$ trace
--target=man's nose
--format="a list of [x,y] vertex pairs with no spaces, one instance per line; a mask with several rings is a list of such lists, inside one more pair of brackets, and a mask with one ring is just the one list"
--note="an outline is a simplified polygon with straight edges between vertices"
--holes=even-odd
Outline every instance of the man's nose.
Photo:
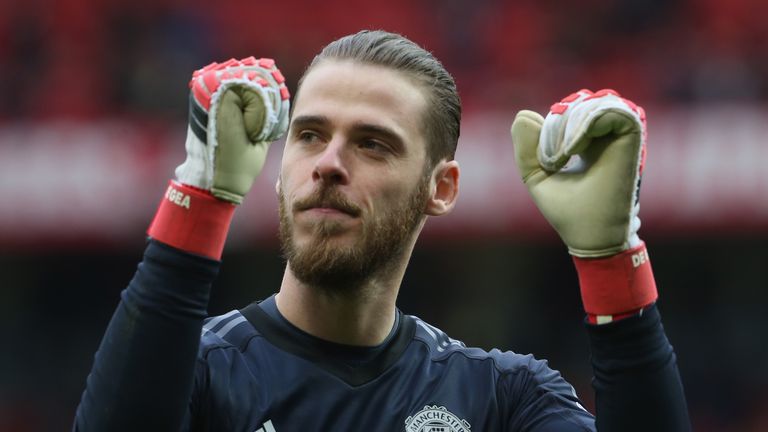
[[313,173],[313,180],[325,182],[331,184],[347,184],[349,180],[349,175],[344,158],[344,142],[340,139],[333,139],[328,144],[315,162]]

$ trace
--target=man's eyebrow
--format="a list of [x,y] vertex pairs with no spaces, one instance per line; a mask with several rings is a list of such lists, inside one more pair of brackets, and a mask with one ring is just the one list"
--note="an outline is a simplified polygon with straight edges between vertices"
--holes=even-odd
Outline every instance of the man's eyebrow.
[[402,151],[404,148],[403,138],[396,132],[390,128],[384,126],[367,123],[357,123],[353,125],[353,130],[358,133],[370,134],[382,137],[391,144],[397,147],[396,150]]
[[[389,142],[399,150],[404,148],[403,138],[391,128],[374,124],[362,122],[357,122],[353,124],[352,128],[355,133],[369,134],[379,136],[383,138]],[[303,127],[316,126],[324,126],[332,123],[328,117],[321,115],[301,115],[291,120],[291,129],[299,129]]]
[[303,115],[294,118],[291,122],[291,128],[306,126],[315,125],[325,125],[331,123],[327,117],[319,115]]

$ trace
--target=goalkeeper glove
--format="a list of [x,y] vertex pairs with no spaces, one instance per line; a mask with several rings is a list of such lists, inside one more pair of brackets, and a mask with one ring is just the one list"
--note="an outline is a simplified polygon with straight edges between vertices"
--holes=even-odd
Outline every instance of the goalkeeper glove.
[[231,59],[223,63],[214,63],[194,72],[190,82],[189,119],[186,143],[187,158],[176,170],[176,180],[171,182],[148,232],[151,237],[180,249],[214,258],[220,258],[235,205],[240,204],[263,167],[269,145],[273,141],[280,138],[287,128],[289,109],[289,95],[284,78],[271,59],[250,57],[242,60]]
[[640,226],[639,211],[639,191],[645,156],[646,129],[644,110],[611,90],[596,91],[582,90],[553,105],[545,119],[535,112],[525,110],[518,113],[511,129],[517,164],[529,192],[545,217],[556,230],[573,256],[579,275],[583,303],[591,322],[603,323],[634,313],[653,303],[658,296],[645,245],[636,234]]

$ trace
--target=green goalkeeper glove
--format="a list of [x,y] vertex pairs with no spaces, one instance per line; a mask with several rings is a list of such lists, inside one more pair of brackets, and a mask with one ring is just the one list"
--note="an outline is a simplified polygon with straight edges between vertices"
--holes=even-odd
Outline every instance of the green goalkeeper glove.
[[269,144],[282,136],[287,128],[289,108],[289,94],[282,75],[271,59],[256,59],[252,57],[240,61],[232,59],[222,64],[213,63],[195,72],[191,81],[189,128],[186,145],[188,159],[175,170],[179,182],[212,192],[217,198],[237,204],[241,203],[264,164]]
[[641,108],[610,90],[602,90],[596,93],[582,89],[553,105],[546,119],[533,111],[520,111],[511,128],[517,165],[530,194],[545,217],[556,230],[574,257],[581,280],[583,300],[588,313],[600,316],[612,316],[636,310],[653,302],[657,296],[644,244],[636,234],[640,226],[639,211],[639,190],[645,155],[645,113]]
[[175,171],[177,180],[171,182],[148,231],[150,237],[179,249],[216,259],[220,258],[235,206],[241,203],[263,167],[269,144],[280,137],[287,129],[289,111],[289,94],[284,78],[271,59],[250,57],[242,60],[231,59],[223,63],[213,63],[195,72],[190,82],[189,121],[186,143],[187,158]]

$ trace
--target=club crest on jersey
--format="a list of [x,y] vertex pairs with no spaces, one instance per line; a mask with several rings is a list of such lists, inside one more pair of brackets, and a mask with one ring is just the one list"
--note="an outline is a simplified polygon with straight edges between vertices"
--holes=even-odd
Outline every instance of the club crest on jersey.
[[406,432],[470,432],[471,428],[469,423],[465,420],[458,417],[442,406],[431,406],[427,405],[420,411],[412,416],[409,416],[405,421],[405,428]]

